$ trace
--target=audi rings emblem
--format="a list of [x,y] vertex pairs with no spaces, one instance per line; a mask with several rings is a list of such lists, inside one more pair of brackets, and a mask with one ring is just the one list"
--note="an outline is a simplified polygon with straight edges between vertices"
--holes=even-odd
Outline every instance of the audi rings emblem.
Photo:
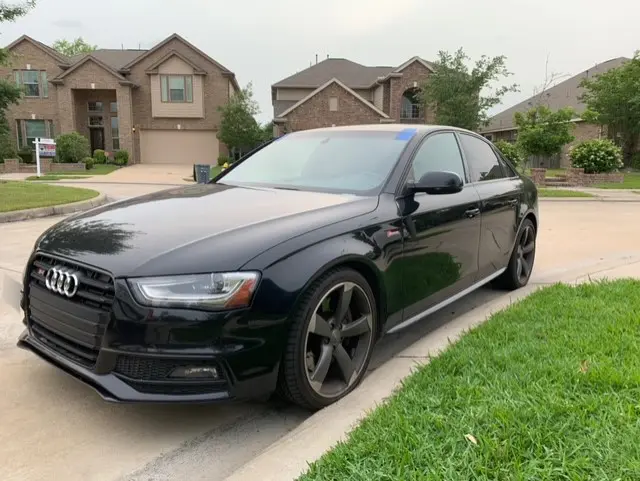
[[46,288],[52,291],[68,297],[69,298],[73,297],[77,292],[79,285],[79,281],[76,273],[65,269],[53,268],[47,272],[45,279]]

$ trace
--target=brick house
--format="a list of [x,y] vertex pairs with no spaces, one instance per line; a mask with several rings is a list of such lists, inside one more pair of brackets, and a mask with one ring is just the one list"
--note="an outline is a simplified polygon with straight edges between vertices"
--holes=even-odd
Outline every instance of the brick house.
[[517,138],[517,128],[514,121],[514,116],[516,112],[524,113],[539,103],[547,106],[553,110],[569,107],[573,108],[576,113],[576,118],[572,120],[575,125],[572,133],[575,138],[574,142],[564,147],[563,152],[558,159],[551,159],[552,165],[544,166],[553,168],[570,166],[568,151],[574,145],[585,140],[606,137],[606,133],[601,126],[587,123],[579,117],[586,110],[586,105],[579,100],[584,90],[579,86],[583,79],[594,77],[609,70],[620,66],[629,59],[624,57],[620,57],[603,62],[559,83],[548,89],[541,95],[535,95],[524,101],[499,113],[491,118],[489,124],[479,132],[491,141],[504,140],[513,143]]
[[413,57],[398,67],[365,66],[346,59],[336,58],[329,58],[272,85],[272,100],[274,111],[274,130],[276,135],[292,131],[314,128],[347,125],[393,122],[412,123],[426,123],[433,120],[432,112],[425,112],[423,105],[418,101],[417,96],[420,86],[434,70],[433,64],[418,57]]
[[25,94],[20,103],[9,108],[7,116],[19,149],[31,147],[35,137],[53,137],[61,133],[76,131],[89,138],[92,150],[103,149],[110,152],[126,148],[132,163],[215,163],[219,152],[226,152],[226,146],[220,145],[216,135],[220,119],[219,109],[239,87],[233,73],[175,33],[149,50],[102,49],[68,58],[41,42],[24,35],[6,47],[11,55],[11,65],[0,68],[0,75],[14,80],[25,89]]

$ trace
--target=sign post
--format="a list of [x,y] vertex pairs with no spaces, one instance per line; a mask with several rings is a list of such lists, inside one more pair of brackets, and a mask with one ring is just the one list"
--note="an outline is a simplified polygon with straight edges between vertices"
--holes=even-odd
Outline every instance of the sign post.
[[36,138],[35,141],[36,158],[37,170],[37,177],[41,177],[41,163],[40,161],[41,157],[47,157],[51,158],[56,156],[56,144],[53,139],[41,138]]

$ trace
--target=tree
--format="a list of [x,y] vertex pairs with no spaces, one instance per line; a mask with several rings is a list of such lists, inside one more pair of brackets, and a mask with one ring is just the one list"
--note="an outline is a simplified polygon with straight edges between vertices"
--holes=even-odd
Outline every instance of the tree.
[[221,114],[221,120],[218,137],[231,151],[240,150],[249,150],[261,143],[264,135],[260,126],[254,117],[259,113],[259,108],[257,103],[253,98],[252,85],[250,82],[244,89],[234,94],[226,105],[219,107]]
[[[460,47],[453,55],[444,51],[439,52],[439,58],[435,65],[435,72],[431,74],[422,86],[420,96],[423,103],[435,112],[435,119],[438,124],[455,126],[472,130],[476,130],[488,122],[488,110],[501,102],[502,97],[509,92],[517,92],[518,88],[516,84],[496,88],[492,90],[492,84],[512,74],[505,67],[506,56],[491,57],[483,56],[475,62],[474,67],[470,70],[466,63],[470,59]],[[486,95],[482,94],[490,89]]]
[[565,108],[554,111],[544,105],[539,105],[524,113],[517,112],[514,117],[515,123],[518,128],[518,144],[526,154],[533,156],[548,157],[561,153],[563,147],[575,139],[571,133],[574,125],[571,121],[574,117],[574,111],[570,108]]
[[[22,96],[22,89],[16,85],[15,81],[2,78],[0,81],[0,159],[16,158],[15,144],[6,117],[5,111],[10,105],[18,103]],[[35,0],[30,0],[19,4],[8,4],[0,3],[0,23],[5,22],[11,22],[25,15],[35,4]],[[5,66],[10,65],[10,53],[5,49],[0,49],[0,65]]]
[[585,90],[581,99],[587,106],[587,110],[582,117],[586,121],[597,123],[608,127],[610,136],[620,144],[623,150],[623,160],[626,166],[631,165],[631,160],[638,147],[638,138],[640,134],[640,52],[636,52],[633,58],[619,67],[603,73],[591,79],[584,79],[581,85]]
[[82,37],[79,37],[74,40],[70,42],[70,41],[63,39],[56,40],[53,44],[53,48],[57,51],[66,56],[73,56],[79,54],[85,53],[89,53],[97,49],[97,45],[93,45],[86,43]]

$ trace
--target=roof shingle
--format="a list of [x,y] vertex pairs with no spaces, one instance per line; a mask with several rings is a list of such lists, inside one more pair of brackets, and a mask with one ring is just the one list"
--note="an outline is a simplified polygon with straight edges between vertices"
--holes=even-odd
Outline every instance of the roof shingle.
[[283,87],[316,88],[324,84],[333,78],[337,78],[346,85],[351,88],[368,88],[372,86],[380,76],[384,76],[393,71],[395,67],[380,66],[372,67],[364,66],[346,59],[340,58],[328,58],[304,70],[282,80],[274,84],[272,87]]

